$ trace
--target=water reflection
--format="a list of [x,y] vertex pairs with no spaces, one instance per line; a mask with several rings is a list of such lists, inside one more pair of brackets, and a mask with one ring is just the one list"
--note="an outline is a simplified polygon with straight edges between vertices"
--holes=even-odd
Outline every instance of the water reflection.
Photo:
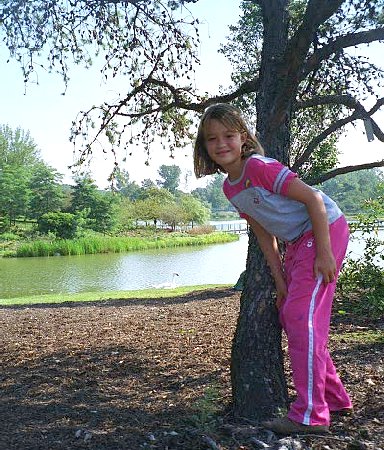
[[[178,272],[177,285],[222,284],[235,284],[240,274],[245,268],[248,240],[247,234],[241,234],[239,240],[231,243],[206,246],[202,247],[150,250],[139,252],[119,254],[104,254],[64,257],[22,258],[0,259],[0,298],[5,298],[52,293],[72,293],[94,291],[145,289],[171,280],[174,272]],[[363,254],[364,243],[357,232],[349,247],[350,257],[359,258]],[[380,230],[380,238],[384,238],[384,232]]]
[[145,289],[172,280],[172,272],[178,272],[177,285],[186,285],[235,283],[245,267],[248,239],[247,235],[241,235],[239,241],[223,244],[192,248],[162,249],[120,254],[106,254],[75,256],[2,259],[0,263],[0,297],[4,298],[51,293],[71,293],[91,291]]

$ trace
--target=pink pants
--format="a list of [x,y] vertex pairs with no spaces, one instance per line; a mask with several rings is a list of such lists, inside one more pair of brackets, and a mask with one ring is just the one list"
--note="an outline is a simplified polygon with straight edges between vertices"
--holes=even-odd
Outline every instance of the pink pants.
[[[352,407],[351,401],[342,383],[339,378],[327,348],[332,303],[337,281],[324,285],[321,278],[315,279],[313,271],[316,249],[313,233],[308,231],[296,242],[287,246],[285,266],[287,280],[288,294],[280,310],[280,319],[287,336],[289,353],[293,375],[293,379],[297,394],[297,398],[291,405],[288,417],[295,421],[308,425],[330,425],[330,412]],[[345,218],[341,217],[334,223],[330,225],[330,232],[332,248],[339,272],[347,248],[349,233],[348,226]]]

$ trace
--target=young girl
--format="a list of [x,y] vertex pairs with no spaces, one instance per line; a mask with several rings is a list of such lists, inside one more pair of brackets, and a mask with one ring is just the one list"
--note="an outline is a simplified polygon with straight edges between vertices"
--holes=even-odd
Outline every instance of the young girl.
[[[249,130],[238,109],[226,104],[217,104],[208,108],[201,118],[194,149],[194,167],[197,178],[218,172],[228,173],[223,188],[225,195],[251,227],[269,266],[275,282],[280,320],[287,336],[289,353],[297,397],[291,406],[287,417],[276,418],[262,425],[280,434],[328,432],[331,412],[351,410],[352,404],[337,374],[327,348],[331,308],[338,275],[347,247],[349,234],[347,222],[337,205],[323,193],[305,184],[294,173],[274,159],[265,157],[261,146],[257,139]],[[276,239],[284,241],[287,248],[283,269]]]

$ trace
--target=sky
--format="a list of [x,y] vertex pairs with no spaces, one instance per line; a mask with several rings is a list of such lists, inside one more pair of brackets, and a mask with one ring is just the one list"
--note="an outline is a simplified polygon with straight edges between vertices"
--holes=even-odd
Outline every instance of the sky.
[[[100,104],[109,97],[113,97],[116,86],[105,85],[97,68],[89,70],[74,66],[69,75],[71,79],[64,96],[64,84],[60,76],[40,70],[38,80],[25,86],[21,70],[16,61],[7,62],[9,55],[0,45],[0,124],[9,126],[13,129],[20,127],[24,130],[29,131],[40,152],[42,158],[45,162],[65,175],[64,182],[71,183],[72,174],[67,167],[73,163],[73,144],[69,142],[71,124],[81,110],[88,110],[91,106]],[[203,69],[196,76],[196,84],[203,91],[217,92],[219,84],[227,85],[230,81],[230,65],[223,56],[217,53],[220,44],[228,33],[228,25],[236,21],[239,15],[239,1],[226,1],[226,7],[220,11],[220,20],[217,20],[217,8],[211,0],[198,0],[199,7],[192,6],[197,15],[203,18],[200,31],[202,43],[199,52]],[[151,154],[150,166],[145,165],[146,157],[143,150],[135,150],[134,157],[128,157],[127,164],[120,166],[128,171],[131,179],[139,183],[146,178],[156,179],[158,168],[161,164],[171,165],[176,163],[185,171],[193,172],[192,148],[182,149],[173,160],[166,151],[154,147]],[[99,187],[106,187],[108,183],[107,178],[113,167],[111,159],[107,160],[98,152],[91,164],[92,173]],[[193,184],[195,176],[191,175],[189,182]]]
[[[74,162],[73,153],[73,145],[69,141],[70,127],[80,111],[89,109],[93,105],[100,104],[109,97],[114,96],[114,92],[119,86],[104,85],[97,67],[88,70],[77,66],[71,70],[69,84],[64,96],[64,83],[58,75],[40,71],[37,79],[25,86],[21,70],[17,63],[12,60],[7,64],[8,54],[3,45],[0,49],[0,124],[9,126],[13,129],[19,127],[29,132],[40,151],[41,159],[64,175],[64,182],[73,183],[72,174],[68,167]],[[241,1],[229,0],[221,3],[220,13],[218,16],[217,3],[210,0],[201,0],[191,7],[196,17],[203,19],[200,30],[201,46],[198,52],[202,63],[195,77],[195,82],[200,91],[206,91],[212,94],[217,93],[219,85],[228,85],[230,81],[230,63],[216,51],[229,33],[228,26],[237,22],[240,12],[239,5]],[[161,164],[171,165],[178,164],[184,172],[193,173],[192,146],[176,153],[175,159],[171,159],[168,153],[159,148],[152,148],[150,166],[145,165],[146,156],[139,149],[121,166],[128,171],[131,179],[139,183],[146,178],[156,179],[158,168]],[[383,144],[376,140],[369,144],[361,126],[356,129],[349,127],[346,135],[340,139],[340,149],[345,153],[341,158],[341,165],[358,164],[383,158]],[[108,185],[107,179],[112,167],[112,161],[97,152],[92,161],[91,166],[92,173],[99,187],[103,188]],[[384,130],[384,114],[378,114],[375,118]],[[199,185],[192,174],[189,178],[190,188]],[[373,52],[373,56],[379,56],[378,52]]]

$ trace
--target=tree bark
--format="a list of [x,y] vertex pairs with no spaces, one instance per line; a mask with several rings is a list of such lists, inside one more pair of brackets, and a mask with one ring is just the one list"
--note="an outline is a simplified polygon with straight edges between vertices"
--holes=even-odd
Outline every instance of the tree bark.
[[251,233],[249,239],[249,246],[246,271],[245,286],[241,297],[239,318],[233,342],[231,364],[234,415],[239,418],[243,417],[256,420],[260,420],[274,416],[287,407],[287,390],[284,372],[283,357],[281,346],[281,330],[275,305],[274,288],[270,273],[253,233]]

